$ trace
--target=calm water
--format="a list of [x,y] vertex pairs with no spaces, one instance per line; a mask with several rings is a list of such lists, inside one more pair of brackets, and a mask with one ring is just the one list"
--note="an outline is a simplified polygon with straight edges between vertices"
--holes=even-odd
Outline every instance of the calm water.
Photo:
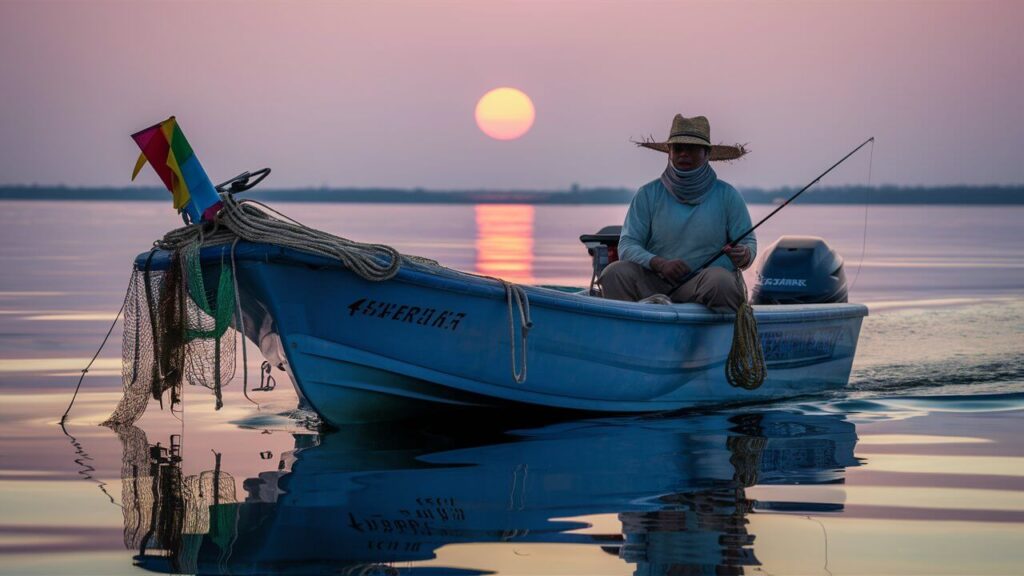
[[[1024,207],[855,207],[793,206],[760,232],[762,248],[782,233],[821,235],[846,258],[852,300],[869,304],[850,387],[841,394],[725,411],[552,422],[515,414],[487,421],[439,416],[400,426],[359,426],[321,435],[311,428],[282,372],[275,390],[243,397],[238,380],[225,391],[226,407],[217,412],[206,389],[187,388],[184,414],[171,414],[152,405],[137,427],[113,430],[99,426],[120,397],[120,343],[118,329],[85,381],[65,435],[57,425],[81,370],[95,351],[121,303],[133,257],[176,222],[168,206],[156,203],[0,203],[0,468],[0,574],[280,573],[309,574],[1017,574],[1024,563],[1024,294]],[[459,268],[531,283],[585,285],[590,277],[589,260],[577,236],[621,221],[626,207],[339,205],[278,205],[279,209],[307,224],[361,241],[381,242]],[[250,374],[257,374],[260,358],[250,358]],[[752,206],[755,219],[770,207]]]

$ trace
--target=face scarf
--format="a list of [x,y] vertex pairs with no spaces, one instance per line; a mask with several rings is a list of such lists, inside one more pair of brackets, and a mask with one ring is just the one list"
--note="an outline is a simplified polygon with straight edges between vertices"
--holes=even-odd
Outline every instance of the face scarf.
[[699,168],[688,171],[676,170],[670,161],[661,178],[661,182],[675,197],[680,203],[695,205],[700,204],[717,180],[717,175],[708,162]]

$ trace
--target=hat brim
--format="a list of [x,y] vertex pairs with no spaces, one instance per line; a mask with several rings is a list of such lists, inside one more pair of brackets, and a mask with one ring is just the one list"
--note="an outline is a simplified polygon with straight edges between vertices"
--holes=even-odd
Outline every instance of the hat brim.
[[[729,145],[717,144],[719,145],[711,145],[710,161],[723,161],[736,160],[747,154],[749,151],[746,146],[741,144]],[[638,146],[666,153],[669,151],[669,142],[664,142],[642,141],[638,142],[634,141],[633,143]],[[693,141],[692,143],[700,145],[706,145],[706,143]],[[677,141],[675,143],[682,143]]]

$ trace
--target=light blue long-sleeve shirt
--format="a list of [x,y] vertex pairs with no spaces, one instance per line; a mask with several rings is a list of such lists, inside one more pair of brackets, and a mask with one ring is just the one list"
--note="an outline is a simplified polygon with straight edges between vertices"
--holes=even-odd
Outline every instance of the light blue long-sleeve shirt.
[[[732,239],[737,238],[752,227],[751,220],[745,202],[733,186],[718,179],[702,202],[695,205],[680,203],[659,179],[642,186],[631,202],[622,230],[618,251],[621,259],[637,263],[649,269],[651,259],[656,256],[668,259],[682,259],[692,270],[716,253]],[[756,236],[752,233],[738,243],[750,248],[752,260],[756,253]],[[728,257],[724,255],[711,264],[731,270],[735,269]]]

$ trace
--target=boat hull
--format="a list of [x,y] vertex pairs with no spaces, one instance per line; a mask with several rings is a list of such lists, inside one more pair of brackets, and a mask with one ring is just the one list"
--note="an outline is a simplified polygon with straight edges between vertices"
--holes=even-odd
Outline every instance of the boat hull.
[[[544,287],[524,287],[532,326],[524,341],[519,325],[524,308],[510,302],[503,282],[425,266],[407,265],[391,280],[373,283],[326,259],[271,246],[239,245],[235,257],[247,334],[273,363],[288,370],[303,399],[332,424],[385,419],[423,413],[425,405],[474,406],[513,404],[596,412],[644,412],[771,400],[842,388],[848,381],[865,307],[853,304],[754,307],[769,374],[763,385],[754,390],[731,387],[725,379],[724,367],[733,336],[734,315],[714,313],[697,304],[657,305],[610,301]],[[206,249],[203,261],[220,265],[224,249]],[[522,383],[514,375],[526,373]]]

